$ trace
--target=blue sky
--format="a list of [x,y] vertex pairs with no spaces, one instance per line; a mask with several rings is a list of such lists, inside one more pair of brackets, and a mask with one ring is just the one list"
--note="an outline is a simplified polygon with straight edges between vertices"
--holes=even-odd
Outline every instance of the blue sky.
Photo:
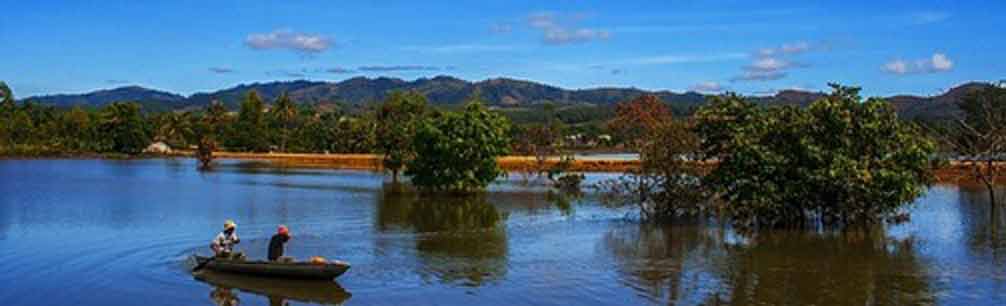
[[718,91],[729,90],[747,94],[764,94],[791,88],[825,90],[827,81],[862,86],[867,95],[911,94],[932,95],[964,81],[1006,79],[1006,35],[1002,34],[1004,1],[462,1],[30,1],[0,0],[0,79],[8,82],[19,96],[80,92],[134,84],[186,94],[230,87],[241,83],[299,79],[336,81],[358,76],[386,76],[410,79],[447,74],[469,80],[506,77],[536,81],[569,88],[621,86],[651,89]]

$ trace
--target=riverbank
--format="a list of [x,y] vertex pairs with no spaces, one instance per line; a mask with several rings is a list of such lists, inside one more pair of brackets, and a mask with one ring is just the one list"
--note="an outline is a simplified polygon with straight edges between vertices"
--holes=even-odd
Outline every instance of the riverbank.
[[[224,152],[214,152],[215,158],[266,162],[277,167],[295,167],[379,171],[383,170],[380,154],[327,154],[305,153],[266,153]],[[568,171],[581,172],[598,172],[619,173],[638,168],[640,164],[639,159],[627,158],[623,154],[611,153],[574,159]],[[143,154],[136,156],[131,156],[120,154],[65,154],[30,156],[0,156],[0,160],[27,159],[135,159],[173,157],[192,157],[193,151],[175,151],[167,154]],[[952,161],[933,171],[938,183],[958,184],[975,182],[973,171],[966,162]],[[498,163],[503,170],[510,172],[527,172],[536,169],[546,169],[560,162],[559,158],[555,157],[544,161],[544,165],[540,165],[534,156],[506,156],[498,159]],[[704,162],[703,166],[708,170],[715,167],[715,162]],[[1000,177],[997,182],[1006,185],[1006,177]],[[998,163],[997,167],[1006,168],[1006,163]]]
[[[230,152],[214,152],[214,158],[263,161],[282,167],[302,167],[365,170],[378,171],[382,170],[381,155],[373,154],[311,154],[289,153],[252,153]],[[582,172],[625,172],[639,167],[641,161],[634,159],[608,159],[593,157],[574,160],[571,165],[569,171]],[[934,171],[938,183],[961,183],[974,182],[973,170],[964,162],[952,161]],[[536,159],[531,156],[507,156],[497,159],[501,168],[510,172],[520,172],[540,168]],[[546,168],[560,162],[559,158],[552,158],[543,162]],[[190,157],[192,152],[179,152],[170,155]],[[714,162],[706,162],[702,164],[709,169],[716,166]],[[1000,177],[1000,183],[1006,183],[1006,177]],[[1006,168],[1006,163],[1000,163],[996,166]]]

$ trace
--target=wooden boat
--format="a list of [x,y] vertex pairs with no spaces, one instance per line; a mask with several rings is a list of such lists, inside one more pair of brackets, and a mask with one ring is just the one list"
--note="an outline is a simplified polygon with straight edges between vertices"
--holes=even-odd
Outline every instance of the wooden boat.
[[213,271],[211,270],[203,269],[193,273],[195,279],[211,285],[220,290],[228,291],[232,288],[245,292],[266,297],[270,301],[270,305],[286,305],[281,301],[290,300],[309,303],[331,305],[340,305],[350,298],[351,294],[335,282],[329,281],[303,280],[290,279],[282,281],[277,281],[273,278],[269,278]]
[[350,267],[349,263],[339,262],[331,262],[324,264],[319,264],[303,262],[282,263],[278,262],[237,260],[217,258],[198,256],[194,256],[197,264],[200,268],[214,271],[267,277],[293,279],[322,280],[331,280],[345,273]]

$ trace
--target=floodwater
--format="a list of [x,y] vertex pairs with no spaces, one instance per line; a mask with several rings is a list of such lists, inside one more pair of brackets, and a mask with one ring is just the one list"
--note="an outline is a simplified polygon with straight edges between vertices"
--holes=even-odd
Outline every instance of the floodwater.
[[[466,198],[425,198],[391,193],[382,176],[368,172],[274,169],[227,161],[213,172],[197,173],[192,159],[118,161],[86,160],[0,161],[0,300],[5,305],[279,305],[341,304],[352,305],[1006,305],[1006,213],[991,209],[986,193],[978,187],[936,186],[916,202],[907,224],[844,232],[768,231],[743,236],[724,226],[700,222],[680,222],[672,226],[646,226],[630,220],[631,212],[601,207],[590,194],[570,204],[557,203],[540,187],[523,187],[516,177],[496,183],[485,196]],[[279,223],[290,227],[294,236],[287,253],[298,258],[317,256],[348,261],[354,266],[332,283],[303,283],[211,274],[197,279],[189,272],[191,254],[209,254],[208,244],[227,218],[236,220],[242,241],[238,248],[254,258],[264,258],[268,239]],[[589,180],[603,179],[605,175],[591,174]]]

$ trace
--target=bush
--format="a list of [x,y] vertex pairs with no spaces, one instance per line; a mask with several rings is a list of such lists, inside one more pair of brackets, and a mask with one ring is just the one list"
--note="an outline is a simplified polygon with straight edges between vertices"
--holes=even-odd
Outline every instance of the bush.
[[418,188],[429,191],[472,191],[482,189],[504,173],[497,165],[497,157],[508,154],[510,124],[506,118],[489,110],[477,100],[467,104],[463,112],[448,112],[422,120],[417,130],[413,143],[417,157],[408,162],[406,173]]
[[707,157],[718,160],[718,166],[703,182],[724,198],[726,211],[738,224],[750,226],[773,226],[806,224],[813,222],[832,224],[870,223],[896,216],[902,206],[918,197],[932,180],[930,162],[935,152],[935,145],[923,135],[915,125],[898,120],[893,108],[882,99],[870,99],[863,103],[858,95],[859,89],[834,85],[835,92],[804,109],[793,107],[761,108],[733,95],[714,98],[711,104],[699,110],[697,130],[703,139],[702,150]]

